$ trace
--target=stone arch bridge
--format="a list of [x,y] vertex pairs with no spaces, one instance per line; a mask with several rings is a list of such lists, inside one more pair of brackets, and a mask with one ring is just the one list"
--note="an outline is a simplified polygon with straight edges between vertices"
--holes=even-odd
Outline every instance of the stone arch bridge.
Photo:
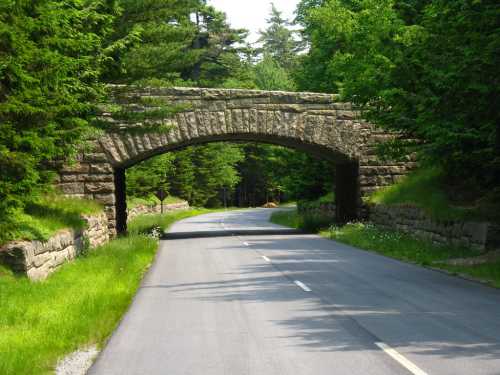
[[[276,144],[302,150],[332,161],[336,167],[336,193],[337,219],[345,221],[357,218],[363,215],[362,197],[379,188],[394,183],[396,179],[405,174],[410,164],[382,162],[376,156],[375,146],[393,136],[360,119],[358,114],[349,103],[340,102],[338,96],[326,94],[245,90],[189,88],[148,88],[130,91],[124,96],[116,96],[115,100],[131,112],[140,112],[146,109],[141,105],[145,98],[172,104],[183,104],[185,109],[164,120],[171,130],[164,132],[110,132],[96,137],[92,151],[81,153],[76,164],[64,167],[60,172],[59,185],[64,194],[99,200],[105,205],[111,230],[120,232],[126,230],[125,169],[153,156],[192,145],[218,141],[255,141]],[[114,119],[112,113],[104,113],[104,117],[123,126],[141,127],[141,122],[125,122]]]

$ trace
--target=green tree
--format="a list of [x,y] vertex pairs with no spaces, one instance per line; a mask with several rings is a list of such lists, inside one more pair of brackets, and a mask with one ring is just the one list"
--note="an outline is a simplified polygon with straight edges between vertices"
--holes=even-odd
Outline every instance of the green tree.
[[246,30],[232,29],[228,24],[224,14],[205,4],[205,1],[197,0],[178,1],[174,0],[121,0],[122,14],[115,21],[115,31],[109,41],[114,48],[108,51],[114,62],[110,67],[106,75],[107,81],[136,82],[141,81],[149,83],[209,86],[222,85],[224,81],[238,75],[241,63],[239,52],[244,47],[239,47],[246,35]]
[[282,13],[271,3],[272,8],[271,9],[270,18],[267,19],[268,27],[264,30],[260,32],[260,37],[258,41],[263,44],[261,50],[264,55],[269,55],[285,69],[290,72],[296,65],[297,57],[298,53],[304,49],[304,46],[302,42],[297,36],[297,32],[291,29],[291,23],[287,19],[283,18]]
[[294,82],[291,78],[289,74],[281,65],[277,63],[271,55],[265,54],[263,60],[254,66],[255,72],[255,83],[258,88],[262,90],[276,90],[295,91],[296,87]]
[[94,104],[103,92],[99,80],[103,64],[106,59],[104,41],[111,31],[112,23],[119,10],[114,0],[53,0],[15,1],[0,1],[0,221],[12,208],[19,207],[46,189],[53,175],[54,161],[75,154],[79,144],[89,129],[88,121],[93,112]]
[[499,134],[500,115],[496,108],[500,107],[499,83],[500,67],[498,63],[500,6],[496,0],[419,1],[407,0],[371,0],[355,1],[329,0],[305,12],[303,24],[311,44],[310,50],[298,77],[301,88],[333,92],[340,91],[346,100],[351,100],[363,108],[368,119],[388,129],[399,131],[406,137],[420,139],[418,150],[423,159],[442,166],[451,179],[470,180],[484,188],[498,186],[500,182],[500,151]]

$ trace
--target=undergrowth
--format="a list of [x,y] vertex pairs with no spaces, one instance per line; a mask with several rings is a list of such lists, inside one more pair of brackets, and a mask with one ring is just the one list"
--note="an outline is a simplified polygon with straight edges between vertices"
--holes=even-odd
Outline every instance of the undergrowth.
[[421,208],[432,218],[440,220],[448,220],[459,219],[463,220],[480,218],[480,211],[477,207],[461,205],[452,202],[448,194],[449,187],[447,187],[442,171],[438,168],[421,168],[408,175],[395,184],[377,191],[369,197],[368,202],[374,204],[397,205],[409,205]]
[[84,227],[85,223],[81,216],[83,214],[96,214],[104,209],[98,202],[75,198],[71,198],[53,194],[42,197],[27,205],[23,211],[19,211],[13,212],[7,217],[0,222],[0,245],[1,245],[13,240],[46,240],[59,230],[66,228],[80,229]]

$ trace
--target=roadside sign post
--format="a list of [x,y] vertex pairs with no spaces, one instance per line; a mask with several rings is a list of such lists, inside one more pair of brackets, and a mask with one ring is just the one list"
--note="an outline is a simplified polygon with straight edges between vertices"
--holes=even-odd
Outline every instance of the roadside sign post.
[[163,214],[164,213],[163,202],[166,199],[167,195],[166,191],[162,188],[160,188],[155,194],[158,199],[160,200],[161,204],[161,214]]

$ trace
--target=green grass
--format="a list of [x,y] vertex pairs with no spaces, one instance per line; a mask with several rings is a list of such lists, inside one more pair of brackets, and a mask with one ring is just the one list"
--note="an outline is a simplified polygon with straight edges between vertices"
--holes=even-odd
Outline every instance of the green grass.
[[[160,200],[153,195],[151,195],[147,197],[132,197],[128,199],[127,200],[127,208],[131,209],[136,207],[140,205],[153,206],[158,205],[160,204]],[[173,204],[183,202],[183,200],[179,198],[171,196],[169,196],[164,200],[164,204]]]
[[462,207],[457,207],[452,205],[446,193],[446,188],[443,179],[441,170],[437,168],[424,168],[415,171],[404,178],[396,184],[380,190],[376,192],[369,198],[368,202],[374,204],[397,205],[407,204],[421,208],[434,219],[448,220],[457,219],[467,219],[476,215],[474,209]]
[[159,226],[165,230],[176,220],[212,211],[200,209],[170,213],[163,215],[148,215],[136,218],[131,224],[134,234],[113,241],[65,265],[43,282],[30,282],[26,277],[13,274],[10,270],[0,265],[0,375],[43,375],[52,373],[59,358],[82,347],[94,344],[102,345],[112,332],[128,307],[145,272],[150,265],[155,255],[158,243],[154,238],[136,233],[150,226]]
[[59,230],[66,228],[71,228],[80,229],[84,227],[85,223],[81,216],[83,214],[94,214],[99,212],[103,209],[101,205],[94,201],[72,198],[55,195],[47,195],[30,204],[21,212],[15,212],[4,221],[0,222],[0,245],[13,240],[46,240]]
[[434,262],[459,257],[479,256],[479,252],[462,247],[440,246],[431,243],[401,232],[382,230],[371,224],[357,223],[353,223],[338,227],[334,226],[327,230],[320,233],[323,237],[333,239],[360,248],[373,251],[394,258],[426,266],[430,266]]
[[33,283],[23,277],[16,278],[4,270],[4,275],[0,279],[0,373],[7,375],[50,374],[59,358],[87,344],[101,344],[111,334],[130,302],[145,271],[153,259],[158,244],[154,239],[143,236],[133,236],[118,239],[63,267],[43,282]]
[[492,284],[490,285],[500,288],[500,261],[496,261],[498,262],[487,263],[479,265],[469,266],[460,266],[440,265],[439,267],[448,271],[454,274],[462,274],[476,278],[482,280],[488,281]]
[[301,217],[298,214],[296,210],[287,210],[285,211],[277,211],[272,213],[270,219],[271,222],[276,224],[285,226],[297,229],[300,228],[302,221]]
[[270,221],[277,224],[303,230],[309,232],[316,232],[321,229],[326,228],[330,226],[333,220],[331,216],[327,215],[323,215],[316,213],[300,214],[295,210],[287,210],[285,211],[279,211],[273,212],[270,218]]
[[142,215],[132,220],[128,225],[128,232],[133,235],[150,233],[155,227],[162,231],[166,230],[172,224],[176,221],[186,218],[198,215],[219,211],[221,210],[213,210],[202,208],[194,208],[189,210],[176,211],[165,214]]

